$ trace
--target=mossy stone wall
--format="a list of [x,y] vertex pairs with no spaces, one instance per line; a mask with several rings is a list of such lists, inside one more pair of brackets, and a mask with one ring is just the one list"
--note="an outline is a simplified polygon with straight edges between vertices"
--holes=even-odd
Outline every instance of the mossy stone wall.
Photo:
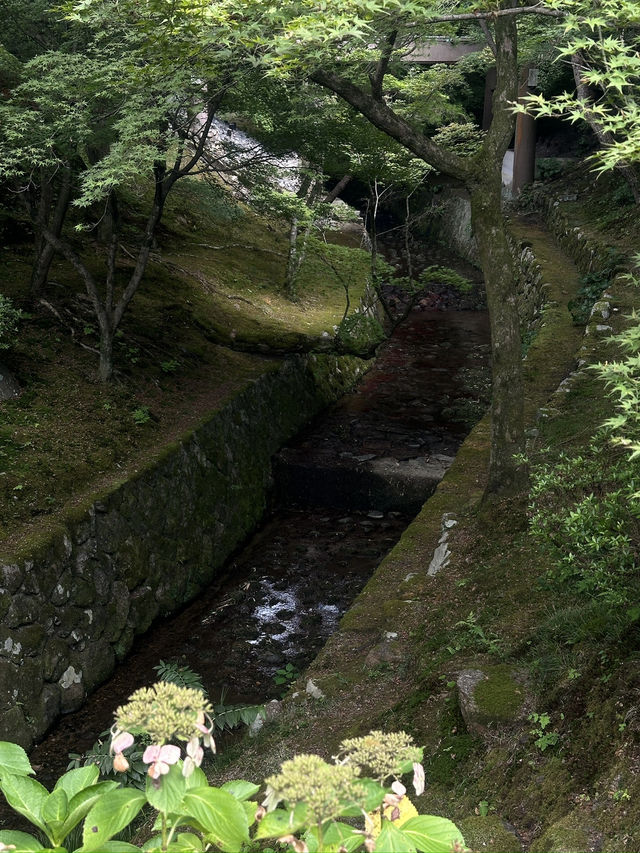
[[313,354],[271,364],[259,379],[250,383],[221,409],[176,443],[164,448],[159,458],[139,473],[78,510],[62,524],[0,560],[0,738],[28,746],[41,737],[60,713],[77,709],[91,690],[106,679],[131,647],[134,636],[147,630],[156,617],[167,615],[194,597],[216,574],[230,553],[246,538],[264,513],[271,475],[271,457],[310,418],[352,386],[364,365],[355,357]]
[[600,270],[611,263],[611,244],[606,243],[600,238],[594,236],[585,229],[572,223],[562,208],[562,203],[552,194],[542,188],[534,188],[530,194],[530,202],[535,209],[540,212],[548,229],[552,232],[563,251],[572,259],[582,274]]
[[[471,206],[469,194],[459,188],[445,190],[440,194],[432,222],[432,231],[437,238],[463,258],[474,265],[479,266],[478,250],[471,223]],[[509,242],[518,280],[517,285],[518,308],[521,322],[521,332],[526,334],[534,330],[541,315],[545,300],[545,294],[542,285],[542,271],[529,244],[511,236]]]

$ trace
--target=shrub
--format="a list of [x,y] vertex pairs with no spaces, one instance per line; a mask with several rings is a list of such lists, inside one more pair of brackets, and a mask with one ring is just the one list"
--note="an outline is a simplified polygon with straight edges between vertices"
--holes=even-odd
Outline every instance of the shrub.
[[0,350],[7,350],[14,342],[17,331],[18,323],[22,316],[22,312],[18,309],[14,307],[10,299],[0,294]]

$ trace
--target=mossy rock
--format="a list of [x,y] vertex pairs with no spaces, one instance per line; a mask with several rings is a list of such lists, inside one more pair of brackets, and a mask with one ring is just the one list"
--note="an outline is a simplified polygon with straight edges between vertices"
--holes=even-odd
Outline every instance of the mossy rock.
[[497,815],[488,815],[486,816],[474,816],[459,820],[457,824],[465,840],[466,846],[475,851],[494,851],[494,853],[520,853],[522,845],[513,831],[506,828],[501,818]]
[[376,317],[361,313],[355,313],[345,318],[340,324],[336,336],[336,347],[340,352],[363,356],[369,355],[386,337],[380,321]]
[[589,833],[584,824],[584,813],[567,815],[548,828],[542,837],[535,841],[530,847],[531,853],[583,853],[588,850],[594,849]]
[[523,688],[507,665],[499,665],[476,669],[469,669],[459,673],[457,679],[458,693],[461,712],[469,731],[482,735],[489,729],[493,729],[514,723],[520,718],[524,703],[525,693]]

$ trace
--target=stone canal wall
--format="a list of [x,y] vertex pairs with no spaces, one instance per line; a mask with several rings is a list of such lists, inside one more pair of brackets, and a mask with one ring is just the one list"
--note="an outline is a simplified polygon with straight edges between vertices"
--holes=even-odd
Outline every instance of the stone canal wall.
[[[460,188],[447,188],[438,197],[432,222],[433,232],[438,239],[454,249],[463,258],[474,265],[479,266],[478,251],[471,224],[471,205],[468,193]],[[509,241],[518,279],[518,304],[522,333],[528,337],[535,330],[545,302],[545,290],[542,279],[542,270],[529,244],[512,236]]]
[[181,440],[163,449],[161,456],[131,478],[77,509],[59,527],[24,545],[22,553],[6,554],[0,562],[0,739],[15,741],[27,747],[42,736],[59,714],[79,708],[88,692],[104,681],[130,648],[135,635],[147,630],[155,618],[167,615],[194,597],[216,575],[222,564],[255,527],[263,513],[270,484],[272,455],[316,413],[350,389],[365,364],[354,356],[312,355],[291,357],[272,366]]

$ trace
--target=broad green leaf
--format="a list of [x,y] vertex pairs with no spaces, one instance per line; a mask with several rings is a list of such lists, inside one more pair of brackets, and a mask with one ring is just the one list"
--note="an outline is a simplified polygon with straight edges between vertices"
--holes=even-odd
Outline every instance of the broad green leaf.
[[58,789],[49,794],[42,806],[42,819],[47,826],[49,836],[55,845],[60,845],[64,837],[61,833],[62,828],[68,813],[68,806],[69,804],[66,792],[62,789]]
[[199,787],[204,787],[208,786],[208,781],[206,775],[201,768],[195,767],[190,776],[186,777],[186,788],[189,789]]
[[241,845],[249,840],[248,825],[248,818],[242,805],[229,793],[216,788],[208,787],[203,787],[190,790],[184,795],[183,804],[185,812],[188,816],[193,816],[204,829],[207,839],[225,851],[237,851]]
[[221,786],[221,790],[227,791],[238,800],[242,801],[247,800],[259,792],[260,786],[244,780],[232,780],[225,783]]
[[[163,841],[162,835],[155,835],[146,841],[142,846],[142,850],[147,851],[161,850]],[[158,827],[154,827],[155,830]]]
[[0,833],[0,843],[7,846],[14,845],[17,850],[26,852],[44,850],[43,845],[37,839],[30,835],[21,831],[3,830]]
[[115,790],[119,787],[119,783],[112,781],[104,781],[80,790],[71,800],[68,807],[67,817],[61,830],[61,835],[63,839],[74,829],[87,814],[92,807],[100,798],[110,791]]
[[362,835],[356,834],[354,828],[346,824],[338,822],[332,822],[324,835],[325,842],[338,848],[343,848],[349,853],[359,847],[362,843]]
[[[377,835],[375,849],[376,853],[414,853],[417,849],[400,828],[396,827],[391,821],[383,821],[382,827],[379,835]],[[448,846],[445,850],[450,853],[452,847]]]
[[436,816],[426,815],[420,815],[409,820],[402,825],[402,831],[415,845],[421,853],[450,853],[453,843],[458,842],[463,849],[465,844],[461,833],[455,825],[448,819]]
[[257,839],[274,837],[294,833],[304,826],[306,815],[306,805],[300,804],[293,810],[289,810],[281,808],[276,809],[266,814],[262,819],[258,825],[256,836]]
[[362,814],[362,810],[369,812],[374,811],[382,802],[387,791],[375,781],[370,779],[356,779],[355,784],[364,789],[366,799],[362,808],[359,806],[349,806],[342,810],[340,814],[341,817],[358,817]]
[[73,769],[68,771],[59,778],[54,787],[54,791],[61,789],[64,790],[70,802],[78,792],[95,784],[98,780],[99,772],[98,766],[93,764],[88,766]]
[[100,853],[126,853],[131,853],[132,850],[135,853],[139,853],[141,848],[124,841],[115,840],[106,842],[100,847]]
[[259,804],[254,801],[243,801],[242,805],[245,811],[250,827],[255,822],[256,812]]
[[0,741],[0,776],[6,772],[18,776],[23,776],[30,775],[34,773],[25,750],[15,743]]
[[140,791],[129,789],[119,789],[108,792],[100,798],[92,807],[86,817],[83,830],[83,845],[81,851],[85,852],[104,849],[104,844],[129,824],[138,813],[146,801],[145,795]]
[[42,819],[42,807],[50,793],[37,781],[26,776],[17,776],[6,774],[2,780],[2,790],[9,805],[17,812],[25,817],[32,823],[47,834],[45,825]]
[[198,853],[203,850],[203,842],[198,836],[192,833],[182,833],[177,835],[174,842],[168,848],[169,851],[176,851],[176,853],[181,853],[181,851],[195,851]]
[[42,819],[48,824],[56,822],[61,824],[66,817],[68,809],[69,801],[66,792],[61,789],[55,790],[48,795],[42,806]]
[[332,821],[325,829],[323,836],[323,845],[321,851],[318,838],[318,832],[316,827],[312,827],[304,834],[304,839],[309,849],[309,853],[323,853],[327,849],[344,850],[351,853],[361,847],[363,842],[363,838],[362,834],[358,834],[354,827],[338,822]]
[[156,787],[152,779],[147,776],[145,793],[148,802],[158,811],[165,814],[179,812],[183,797],[187,789],[186,779],[182,774],[182,762],[180,761],[170,767],[169,773],[161,777],[159,781],[160,784]]

